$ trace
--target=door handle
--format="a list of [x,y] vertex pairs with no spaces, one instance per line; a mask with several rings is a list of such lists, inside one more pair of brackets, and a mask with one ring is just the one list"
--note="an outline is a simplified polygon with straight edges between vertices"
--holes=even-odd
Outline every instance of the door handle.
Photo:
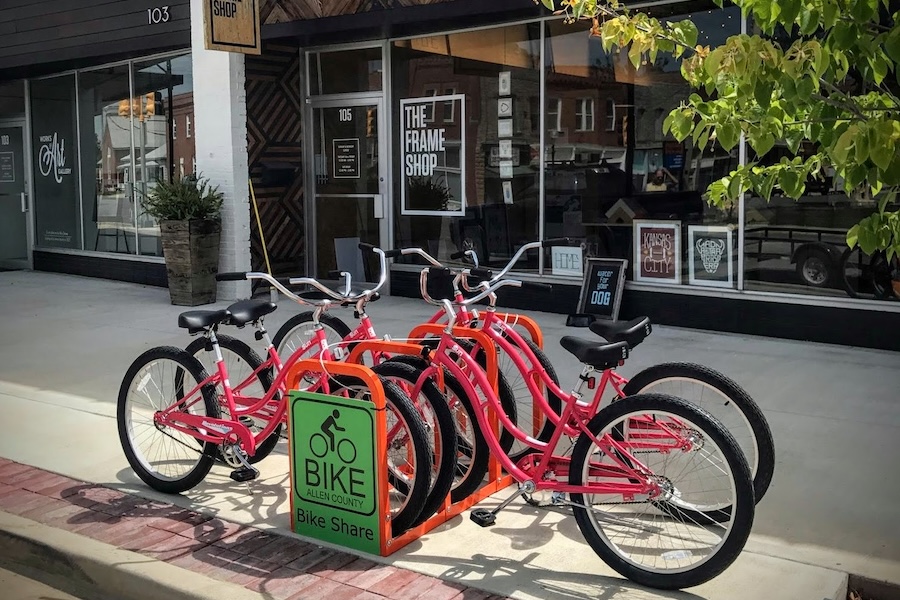
[[383,194],[377,194],[373,196],[374,219],[384,219],[384,213]]
[[24,213],[28,212],[27,199],[27,193],[23,191],[20,195],[21,201],[21,211]]

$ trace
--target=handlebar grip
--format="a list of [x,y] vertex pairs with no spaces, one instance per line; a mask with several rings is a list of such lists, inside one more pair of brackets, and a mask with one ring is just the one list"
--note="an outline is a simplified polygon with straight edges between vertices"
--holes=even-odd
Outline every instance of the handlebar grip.
[[341,279],[343,273],[339,270],[331,270],[327,272],[327,277],[330,279]]
[[239,281],[246,280],[246,272],[223,272],[221,273],[217,273],[215,276],[216,281]]
[[567,246],[571,245],[572,240],[566,236],[562,238],[555,238],[547,239],[542,242],[542,247],[547,248],[553,246]]
[[530,282],[524,281],[522,287],[537,291],[541,291],[552,292],[553,290],[552,285],[548,284],[534,282]]
[[390,250],[384,251],[384,253],[386,258],[396,258],[402,255],[402,250],[400,249],[392,249],[394,250]]
[[366,250],[373,251],[376,247],[374,245],[362,242],[358,243],[358,248],[361,250]]
[[458,251],[451,254],[450,253],[450,258],[453,260],[457,260],[464,257],[466,252],[462,251]]
[[450,268],[444,267],[439,267],[434,266],[430,267],[427,267],[427,269],[429,276],[440,277],[452,277],[452,272]]
[[493,278],[493,271],[489,269],[481,268],[474,268],[469,271],[469,277],[475,279],[479,282],[486,281],[490,282]]

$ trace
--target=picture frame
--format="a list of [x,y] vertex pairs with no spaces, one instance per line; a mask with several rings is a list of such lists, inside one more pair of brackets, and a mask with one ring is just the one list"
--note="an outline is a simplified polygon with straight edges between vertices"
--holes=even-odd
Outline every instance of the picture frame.
[[513,134],[513,126],[512,119],[508,118],[502,118],[498,120],[498,138],[511,137]]
[[583,279],[576,314],[609,319],[614,321],[618,319],[629,261],[625,259],[597,258],[588,258],[585,262]]
[[715,226],[689,225],[687,234],[688,242],[688,281],[690,285],[729,288],[734,288],[734,261],[733,226]]
[[498,99],[498,117],[513,117],[513,102],[511,97],[506,97]]
[[681,284],[681,221],[665,221],[633,220],[633,256],[634,264],[633,279],[636,282],[670,284],[675,285]]
[[499,96],[506,96],[510,95],[511,91],[511,71],[503,71],[499,73],[498,80]]

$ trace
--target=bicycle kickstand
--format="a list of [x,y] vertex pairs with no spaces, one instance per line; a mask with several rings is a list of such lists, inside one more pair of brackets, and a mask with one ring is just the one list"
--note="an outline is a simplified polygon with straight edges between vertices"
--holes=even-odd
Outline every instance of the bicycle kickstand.
[[496,522],[496,515],[514,501],[519,496],[525,497],[525,495],[534,493],[536,487],[533,481],[528,480],[519,484],[517,490],[509,497],[493,510],[483,509],[475,509],[470,512],[470,520],[482,527],[488,527],[492,525]]

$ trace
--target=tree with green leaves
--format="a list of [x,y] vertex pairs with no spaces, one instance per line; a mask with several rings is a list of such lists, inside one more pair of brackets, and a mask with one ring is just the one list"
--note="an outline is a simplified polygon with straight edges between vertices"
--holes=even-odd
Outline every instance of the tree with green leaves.
[[[843,180],[843,189],[850,197],[872,199],[873,213],[848,230],[847,241],[851,248],[857,245],[867,254],[885,250],[889,262],[900,254],[900,211],[891,209],[900,187],[900,13],[892,0],[732,0],[745,17],[750,17],[757,35],[734,35],[715,48],[697,45],[698,29],[692,21],[664,22],[640,12],[630,11],[616,0],[541,0],[544,6],[571,21],[591,20],[591,35],[601,38],[604,49],[625,52],[635,68],[654,62],[661,51],[682,59],[681,73],[694,92],[665,118],[663,128],[680,142],[690,137],[701,149],[714,139],[728,151],[737,145],[743,135],[756,156],[707,188],[707,200],[719,208],[732,207],[742,193],[750,190],[769,201],[775,187],[796,201],[805,193],[807,182],[832,171]],[[790,152],[778,162],[766,161],[766,154],[780,141]]]

